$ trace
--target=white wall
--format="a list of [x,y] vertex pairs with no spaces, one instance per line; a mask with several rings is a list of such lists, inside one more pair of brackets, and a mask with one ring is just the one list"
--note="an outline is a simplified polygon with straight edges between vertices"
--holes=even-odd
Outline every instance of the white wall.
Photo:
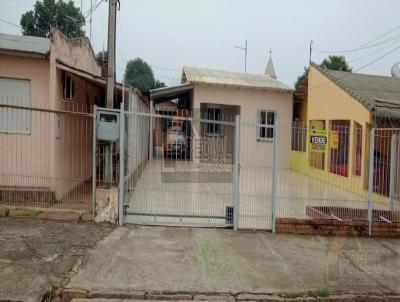
[[[232,105],[240,107],[241,133],[241,141],[240,160],[242,165],[261,167],[271,167],[273,142],[257,141],[257,128],[256,128],[258,109],[274,110],[276,113],[278,121],[277,152],[278,168],[290,168],[291,132],[292,110],[292,94],[289,92],[280,92],[261,90],[208,86],[209,85],[196,85],[194,89],[193,110],[199,110],[201,103]],[[252,125],[246,125],[247,122]]]

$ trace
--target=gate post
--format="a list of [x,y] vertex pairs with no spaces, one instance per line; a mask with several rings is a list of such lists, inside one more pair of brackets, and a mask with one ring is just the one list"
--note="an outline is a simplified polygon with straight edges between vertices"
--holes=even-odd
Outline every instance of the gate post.
[[276,116],[275,121],[273,128],[273,144],[272,165],[272,206],[272,232],[275,233],[276,231],[276,195],[277,187],[276,189],[277,183],[277,177],[276,156],[276,150],[277,134],[278,116],[277,118]]
[[96,157],[97,137],[97,107],[95,104],[93,107],[93,125],[92,136],[93,134],[92,141],[92,221],[96,220],[95,219],[96,201]]
[[118,218],[119,225],[123,225],[124,213],[124,159],[124,154],[125,122],[125,118],[124,103],[121,103],[120,111],[120,115],[119,148],[119,185],[118,212]]
[[151,98],[150,101],[150,108],[149,125],[150,130],[149,135],[150,133],[149,142],[149,160],[152,160],[153,158],[153,117],[152,115],[154,112],[153,108],[154,104],[153,100]]
[[233,195],[233,216],[234,230],[237,231],[239,224],[240,199],[240,194],[239,190],[240,182],[240,115],[235,115],[235,146],[234,153],[235,151],[234,158],[234,172]]
[[391,146],[390,167],[390,183],[389,198],[392,212],[394,209],[394,201],[395,189],[397,169],[397,147],[398,149],[397,142],[397,138],[396,134],[393,134],[391,140]]
[[375,136],[375,128],[371,129],[370,137],[369,168],[369,172],[368,177],[369,175],[368,190],[368,214],[369,232],[369,236],[373,235],[372,234],[372,225],[373,203],[373,196],[374,174],[374,158]]

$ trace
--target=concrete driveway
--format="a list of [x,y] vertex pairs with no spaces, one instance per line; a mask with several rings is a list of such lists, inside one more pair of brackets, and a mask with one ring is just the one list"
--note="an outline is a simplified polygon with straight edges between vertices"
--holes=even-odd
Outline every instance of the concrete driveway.
[[[222,226],[230,224],[226,221],[227,207],[233,207],[233,196],[232,173],[208,172],[204,174],[198,173],[202,168],[211,171],[218,171],[219,165],[196,164],[189,161],[170,161],[154,160],[147,163],[136,184],[127,183],[127,188],[132,193],[128,204],[127,222],[157,224],[186,224]],[[362,209],[368,209],[368,201],[366,197],[343,189],[314,178],[289,169],[280,169],[277,176],[277,217],[294,218],[309,218],[306,214],[306,206],[329,206]],[[270,230],[272,226],[271,216],[272,202],[272,170],[266,167],[242,166],[240,174],[239,193],[240,197],[239,228],[246,229],[263,229]],[[373,206],[377,209],[386,209],[385,205],[378,203]],[[226,171],[232,172],[232,166],[226,165]],[[192,174],[179,173],[175,171],[194,172]]]
[[116,228],[112,233],[101,241],[89,253],[89,262],[77,273],[73,273],[67,287],[91,290],[117,291],[137,290],[165,292],[239,293],[243,292],[262,293],[301,293],[311,291],[315,292],[321,288],[327,287],[330,292],[400,293],[400,239],[375,239],[367,238],[278,235],[265,232],[236,232],[226,229],[212,229],[136,226]]

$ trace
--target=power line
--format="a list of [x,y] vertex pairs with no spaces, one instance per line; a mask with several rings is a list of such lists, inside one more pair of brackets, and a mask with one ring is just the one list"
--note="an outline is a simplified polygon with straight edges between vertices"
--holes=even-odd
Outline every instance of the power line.
[[[379,61],[385,57],[391,54],[400,49],[400,46],[396,47],[391,50],[383,55],[364,65],[355,69],[351,72],[349,72],[345,74],[341,77],[335,80],[337,80],[338,81],[352,74],[352,72],[356,72],[369,66]],[[310,89],[314,89],[322,87],[331,83],[333,82],[329,80],[324,83],[313,87],[308,88]]]
[[388,55],[400,49],[400,46],[399,46],[395,48],[381,56],[367,64],[359,68],[355,69],[355,71],[358,71],[373,64],[382,59]]
[[399,36],[399,35],[392,37],[380,42],[374,44],[370,44],[389,34],[399,29],[400,29],[400,25],[382,34],[355,48],[344,50],[327,50],[315,48],[314,49],[320,52],[325,53],[348,53],[366,49],[384,44],[389,42],[395,38]]
[[22,28],[21,26],[11,22],[2,18],[0,18],[0,22],[1,21],[12,26],[22,29]]
[[376,50],[365,55],[361,57],[359,57],[355,59],[349,60],[348,63],[353,63],[364,59],[370,56],[380,52],[385,49],[396,44],[396,43],[400,41],[400,37],[393,42],[395,43],[390,43],[390,44]]

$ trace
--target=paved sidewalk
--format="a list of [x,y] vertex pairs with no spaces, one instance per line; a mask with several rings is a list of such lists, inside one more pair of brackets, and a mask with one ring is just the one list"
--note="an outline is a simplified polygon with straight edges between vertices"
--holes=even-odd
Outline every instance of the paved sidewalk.
[[51,292],[52,288],[61,288],[68,280],[68,271],[77,270],[86,258],[87,250],[95,245],[97,241],[110,233],[114,228],[104,225],[98,225],[87,223],[53,221],[24,218],[4,218],[0,219],[0,301],[40,301],[46,293]]
[[158,292],[169,292],[238,293],[242,292],[263,293],[301,293],[310,291],[315,292],[322,288],[327,288],[330,292],[361,293],[400,293],[400,240],[367,238],[279,235],[263,232],[235,232],[230,230],[137,226],[116,228],[111,234],[98,243],[94,249],[89,252],[89,262],[77,273],[73,273],[68,288],[80,288],[90,291],[98,289],[113,291],[140,290]]

